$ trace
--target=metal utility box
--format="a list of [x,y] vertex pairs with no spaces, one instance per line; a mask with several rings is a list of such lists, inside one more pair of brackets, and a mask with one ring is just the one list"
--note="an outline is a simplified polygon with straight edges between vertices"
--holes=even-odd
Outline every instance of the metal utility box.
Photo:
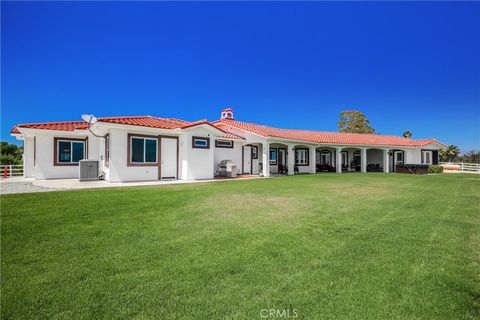
[[99,161],[91,160],[80,160],[79,163],[79,181],[92,181],[99,180]]
[[219,165],[220,167],[220,176],[235,178],[237,175],[237,168],[236,164],[232,163],[234,162],[230,160],[222,160]]

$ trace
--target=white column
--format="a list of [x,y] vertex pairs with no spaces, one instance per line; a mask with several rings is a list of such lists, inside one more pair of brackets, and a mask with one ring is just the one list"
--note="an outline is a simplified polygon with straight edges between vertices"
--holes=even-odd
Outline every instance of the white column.
[[336,148],[336,158],[335,162],[336,166],[336,172],[338,173],[342,173],[342,158],[341,154],[342,148]]
[[367,165],[367,150],[366,148],[362,148],[361,151],[361,172],[365,173],[367,170],[366,171]]
[[309,147],[309,173],[313,173],[312,174],[316,173],[316,147]]
[[269,159],[270,155],[269,148],[269,144],[268,142],[264,142],[262,146],[262,173],[264,177],[269,177],[270,175],[270,168]]
[[287,154],[288,160],[287,158],[288,171],[288,175],[294,175],[295,158],[295,154],[294,145],[289,145],[291,144],[287,145]]
[[384,149],[383,152],[383,168],[385,173],[388,173],[389,171],[389,151],[388,149]]

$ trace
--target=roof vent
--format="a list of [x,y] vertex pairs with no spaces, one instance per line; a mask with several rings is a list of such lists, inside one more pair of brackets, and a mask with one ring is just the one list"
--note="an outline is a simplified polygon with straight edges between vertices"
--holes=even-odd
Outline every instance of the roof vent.
[[228,108],[221,110],[221,119],[232,119],[232,120],[234,119],[233,115],[234,113],[233,109],[229,108]]

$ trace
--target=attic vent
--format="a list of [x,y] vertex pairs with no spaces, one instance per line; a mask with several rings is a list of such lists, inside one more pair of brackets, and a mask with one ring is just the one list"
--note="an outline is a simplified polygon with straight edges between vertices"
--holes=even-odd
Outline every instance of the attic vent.
[[232,119],[232,120],[234,119],[233,114],[234,114],[233,109],[229,108],[228,108],[221,110],[221,119]]

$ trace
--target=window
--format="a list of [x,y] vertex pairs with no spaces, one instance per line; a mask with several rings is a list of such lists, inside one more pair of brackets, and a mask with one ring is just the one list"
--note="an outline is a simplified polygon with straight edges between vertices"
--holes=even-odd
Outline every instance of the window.
[[206,137],[192,137],[192,148],[210,149],[210,139]]
[[272,165],[276,165],[277,163],[277,149],[270,149],[269,152],[270,156],[269,157],[269,163]]
[[219,148],[233,148],[233,141],[225,140],[216,140],[215,143],[216,147]]
[[402,151],[396,151],[394,152],[395,158],[395,164],[403,164],[404,160],[404,155]]
[[331,155],[330,151],[325,151],[325,150],[321,152],[320,163],[320,164],[325,165],[330,164],[331,160]]
[[432,159],[433,159],[432,155],[432,151],[422,151],[422,164],[427,164],[431,165],[432,163]]
[[301,148],[297,148],[296,150],[295,148],[295,164],[298,165],[302,166],[303,165],[309,165],[309,158],[308,149]]
[[54,140],[56,145],[55,150],[55,160],[54,165],[78,165],[79,161],[85,158],[85,149],[86,145],[85,140],[73,139],[63,139],[55,138]]
[[254,159],[258,159],[258,147],[256,146],[252,146],[251,149],[251,158]]
[[158,139],[153,137],[134,136],[130,136],[130,156],[129,160],[130,164],[157,164],[157,153]]

